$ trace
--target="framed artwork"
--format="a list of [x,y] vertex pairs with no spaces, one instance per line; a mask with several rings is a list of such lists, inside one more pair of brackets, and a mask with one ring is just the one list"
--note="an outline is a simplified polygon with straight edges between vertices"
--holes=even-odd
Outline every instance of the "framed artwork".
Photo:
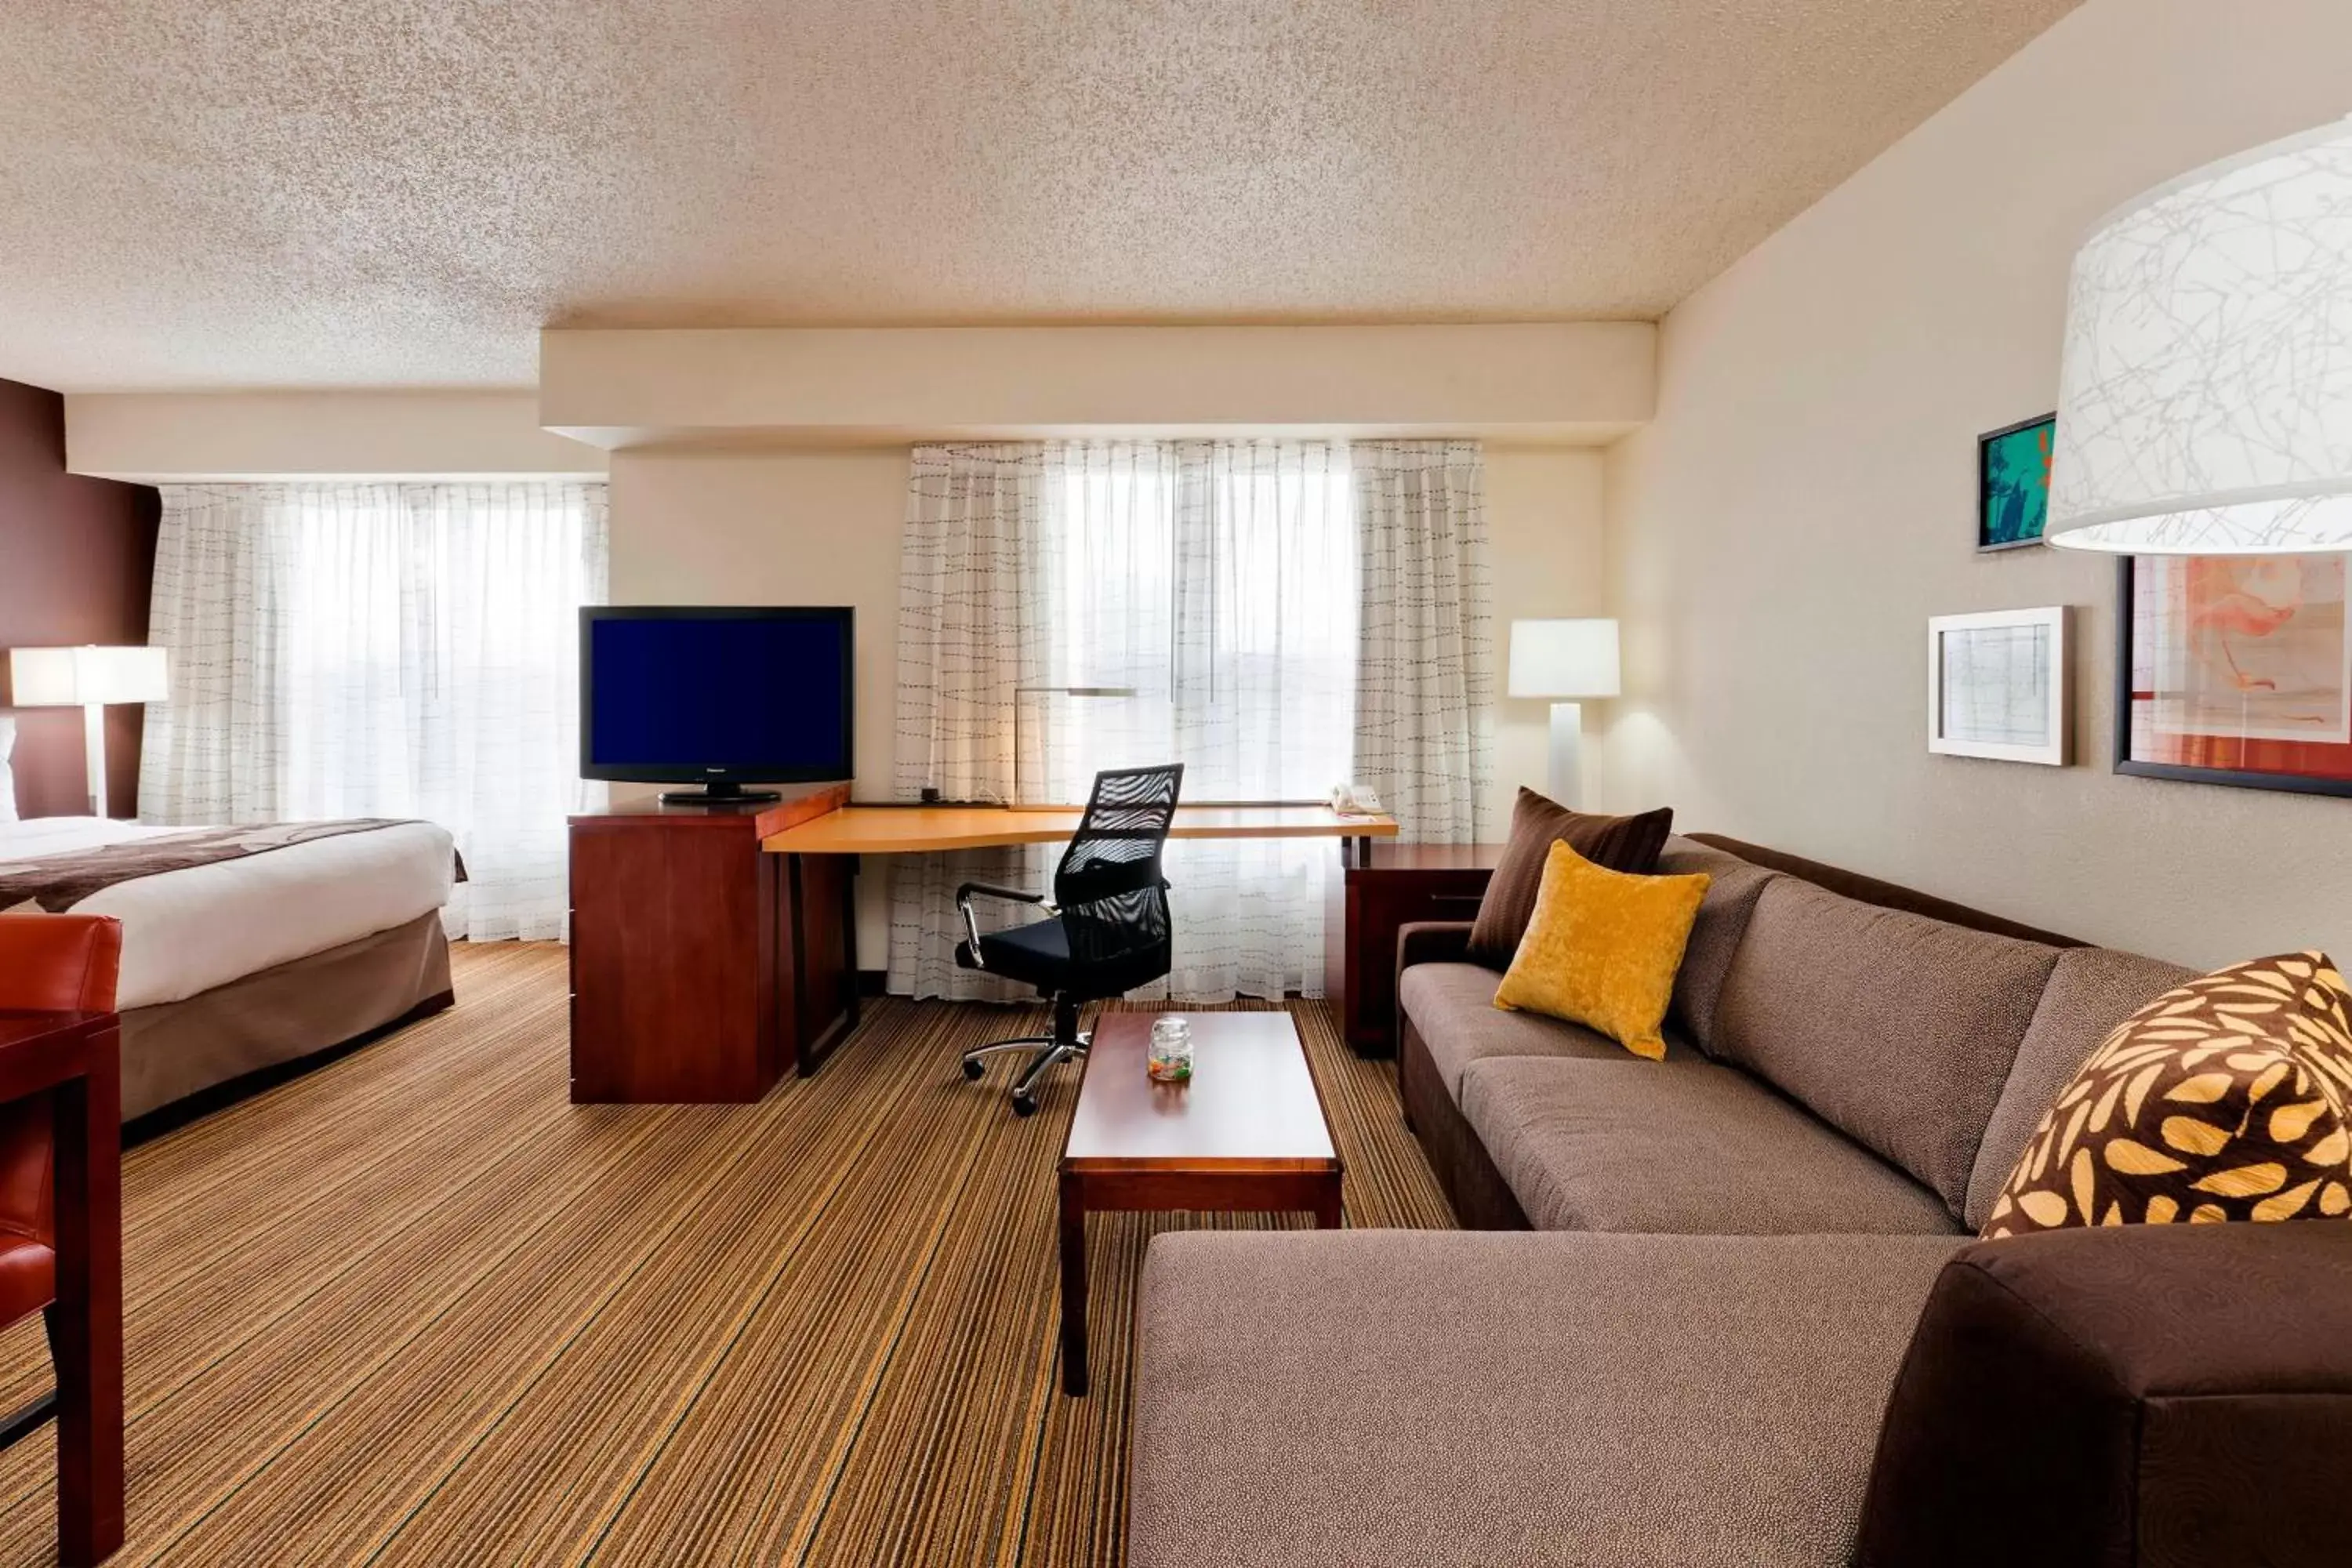
[[1978,441],[1978,519],[1977,549],[1980,552],[2006,550],[2042,543],[2047,516],[2055,414],[2044,416],[1981,435]]
[[2126,557],[2120,562],[2115,771],[2126,774],[2296,792],[2352,795],[2352,637],[2347,637],[2346,554]]
[[2064,605],[1933,617],[1928,626],[1928,750],[1936,753],[2055,765],[2067,763],[2072,722]]

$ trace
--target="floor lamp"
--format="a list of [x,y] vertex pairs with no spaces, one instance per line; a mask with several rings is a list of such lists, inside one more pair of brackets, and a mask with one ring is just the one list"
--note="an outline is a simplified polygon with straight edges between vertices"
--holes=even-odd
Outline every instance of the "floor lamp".
[[93,815],[103,818],[111,816],[105,756],[104,711],[105,705],[163,700],[169,694],[166,652],[163,647],[84,646],[80,647],[16,648],[10,652],[10,700],[16,707],[78,706],[83,708],[89,799]]
[[[1514,698],[1594,699],[1616,697],[1620,691],[1618,626],[1614,619],[1522,620],[1511,622],[1508,666],[1508,694]],[[1577,700],[1556,700],[1551,707],[1548,792],[1557,803],[1575,809],[1582,805],[1581,706]]]

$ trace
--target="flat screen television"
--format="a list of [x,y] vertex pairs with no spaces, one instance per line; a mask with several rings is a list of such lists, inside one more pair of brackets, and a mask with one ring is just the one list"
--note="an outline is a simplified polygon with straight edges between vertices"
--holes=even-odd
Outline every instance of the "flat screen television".
[[776,791],[744,789],[746,784],[845,780],[852,776],[854,612],[850,607],[739,607],[598,606],[581,611],[582,776],[608,781],[699,784],[700,789],[664,794],[664,801],[774,800]]

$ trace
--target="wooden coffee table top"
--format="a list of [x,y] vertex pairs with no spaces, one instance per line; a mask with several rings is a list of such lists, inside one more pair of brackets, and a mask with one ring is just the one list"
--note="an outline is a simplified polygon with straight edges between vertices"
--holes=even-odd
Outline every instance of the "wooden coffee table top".
[[1286,1012],[1187,1012],[1194,1047],[1193,1078],[1182,1086],[1153,1083],[1147,1073],[1150,1029],[1158,1013],[1106,1013],[1097,1019],[1062,1163],[1065,1172],[1162,1171],[1335,1172],[1339,1164],[1315,1080],[1294,1022]]

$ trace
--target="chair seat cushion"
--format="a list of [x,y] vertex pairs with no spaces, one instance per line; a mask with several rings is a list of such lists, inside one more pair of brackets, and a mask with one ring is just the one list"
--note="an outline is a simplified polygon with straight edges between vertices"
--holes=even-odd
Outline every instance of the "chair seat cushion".
[[1140,1283],[1129,1492],[1129,1568],[1338,1568],[1570,1563],[1622,1568],[1810,1568],[1848,1561],[1883,1407],[1920,1306],[1957,1240],[1939,1237],[1695,1237],[1336,1230],[1330,1233],[1166,1233],[1152,1240]]
[[[1493,1005],[1500,974],[1478,963],[1417,963],[1404,970],[1400,984],[1400,1005],[1422,1039],[1448,1091],[1458,1102],[1463,1072],[1471,1063],[1495,1057],[1596,1058],[1624,1062],[1627,1053],[1616,1042],[1584,1026],[1528,1013],[1507,1011]],[[1666,1060],[1673,1061],[1696,1056],[1691,1047],[1671,1026],[1665,1031]]]
[[1536,1229],[1694,1235],[1955,1234],[1959,1224],[1937,1194],[1740,1072],[1694,1058],[1676,1064],[1650,1064],[1620,1058],[1613,1061],[1508,1058],[1475,1062],[1463,1073],[1460,1108]]
[[14,1322],[49,1304],[55,1298],[56,1258],[52,1247],[20,1235],[0,1232],[0,1325]]
[[1042,993],[1060,993],[1078,1001],[1115,997],[1168,974],[1171,947],[1166,937],[1080,961],[1072,957],[1066,921],[1057,916],[981,937],[982,963],[974,963],[969,942],[957,943],[954,961],[962,968],[981,968],[1006,979],[1037,988]]
[[1050,987],[1069,969],[1070,958],[1066,929],[1059,918],[1050,918],[980,937],[982,963],[971,963],[970,943],[959,942],[956,960],[961,966],[984,969],[1023,984]]

